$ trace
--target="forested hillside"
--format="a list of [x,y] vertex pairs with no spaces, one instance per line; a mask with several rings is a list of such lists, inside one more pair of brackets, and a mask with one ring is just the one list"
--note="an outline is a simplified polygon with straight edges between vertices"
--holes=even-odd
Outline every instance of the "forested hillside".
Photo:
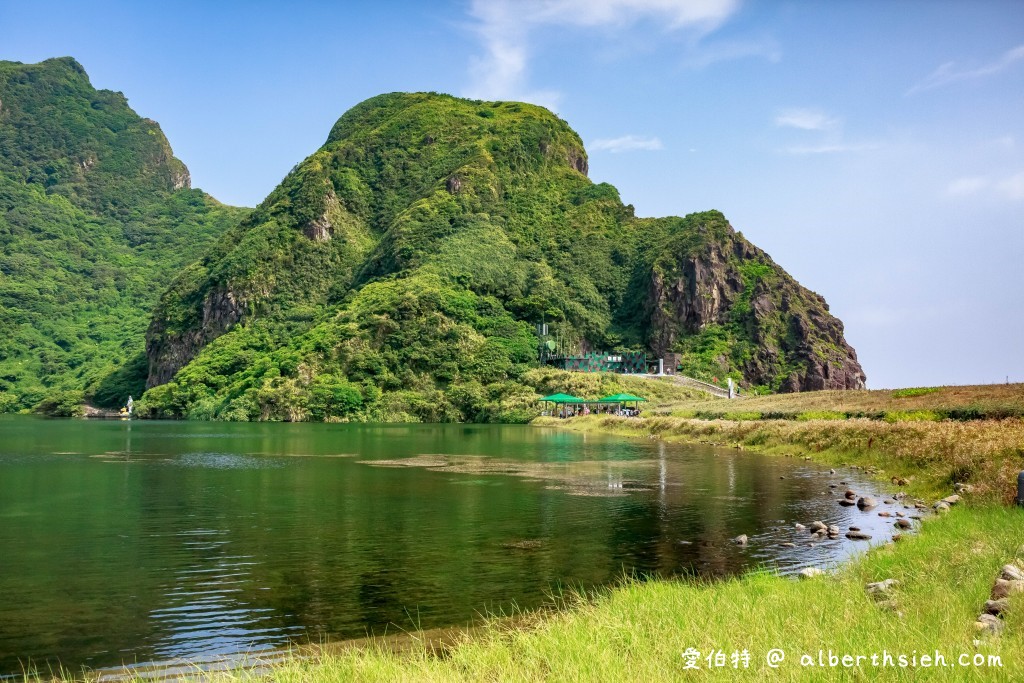
[[174,155],[157,123],[137,116],[121,93],[94,89],[82,67],[71,58],[59,58],[32,65],[0,61],[0,365],[0,412],[42,405],[52,413],[73,412],[84,399],[106,406],[120,405],[132,392],[137,398],[145,382],[144,334],[154,302],[180,269],[206,251],[220,234],[243,217],[247,211],[222,205],[201,191],[190,189],[189,171]]
[[637,219],[612,186],[587,179],[587,155],[576,132],[546,109],[522,103],[471,101],[445,95],[396,93],[371,98],[340,117],[323,147],[298,165],[252,214],[228,231],[205,257],[188,268],[162,297],[147,336],[150,387],[141,409],[148,415],[230,419],[527,420],[538,387],[534,323],[545,320],[575,349],[646,349],[653,353],[682,352],[684,371],[701,376],[735,377],[746,385],[778,390],[861,387],[865,377],[823,299],[802,287],[714,211],[679,218]]

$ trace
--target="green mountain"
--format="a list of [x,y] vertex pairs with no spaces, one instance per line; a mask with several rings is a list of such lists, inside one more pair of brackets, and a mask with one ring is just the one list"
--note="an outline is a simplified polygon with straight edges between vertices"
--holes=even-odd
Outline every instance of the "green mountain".
[[543,320],[554,328],[563,347],[575,350],[647,350],[655,354],[678,353],[682,372],[705,378],[733,376],[747,386],[786,391],[863,387],[864,374],[823,299],[802,287],[714,210],[681,218],[639,219],[612,186],[587,179],[587,155],[578,135],[549,111],[526,103],[469,101],[444,95],[394,93],[373,98],[354,107],[336,123],[323,147],[299,164],[247,218],[231,228],[201,260],[188,267],[161,298],[146,336],[150,387],[140,408],[148,415],[240,419],[514,420],[528,418],[539,379],[534,324]]
[[0,61],[0,363],[0,413],[40,404],[55,412],[74,410],[84,399],[103,405],[117,405],[143,389],[147,370],[143,336],[154,304],[177,272],[207,250],[225,229],[243,217],[246,211],[223,206],[201,191],[189,189],[189,171],[174,155],[157,123],[137,116],[121,93],[94,89],[82,67],[71,58],[59,58],[32,65]]

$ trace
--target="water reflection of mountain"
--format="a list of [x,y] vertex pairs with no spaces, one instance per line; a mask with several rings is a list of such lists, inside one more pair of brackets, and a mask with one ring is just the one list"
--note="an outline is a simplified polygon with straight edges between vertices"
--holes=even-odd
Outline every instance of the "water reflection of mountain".
[[[816,519],[847,525],[852,518],[882,536],[877,516],[839,507],[828,493],[829,474],[803,462],[721,449],[687,447],[523,427],[450,425],[398,426],[49,422],[43,431],[31,419],[0,424],[0,543],[12,551],[0,570],[0,592],[20,598],[0,604],[0,671],[20,671],[19,659],[60,660],[72,667],[172,659],[214,659],[242,650],[256,652],[295,639],[346,638],[394,630],[468,623],[481,613],[542,606],[556,586],[587,587],[616,582],[626,573],[664,576],[729,574],[763,564],[788,569],[838,560],[857,546],[844,540],[808,545],[791,524]],[[729,540],[740,533],[750,535],[750,546],[740,549]],[[789,540],[800,541],[796,550],[780,547]]]

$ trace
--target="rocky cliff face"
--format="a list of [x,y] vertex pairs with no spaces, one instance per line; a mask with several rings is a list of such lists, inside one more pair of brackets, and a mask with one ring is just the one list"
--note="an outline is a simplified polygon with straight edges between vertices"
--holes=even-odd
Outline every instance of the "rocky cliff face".
[[703,371],[725,376],[737,371],[742,382],[788,392],[827,389],[864,389],[866,378],[853,350],[845,340],[842,322],[830,314],[826,300],[803,287],[760,250],[734,231],[718,211],[689,216],[669,230],[673,236],[655,259],[650,270],[645,307],[648,317],[647,342],[656,355],[679,351],[705,355]]

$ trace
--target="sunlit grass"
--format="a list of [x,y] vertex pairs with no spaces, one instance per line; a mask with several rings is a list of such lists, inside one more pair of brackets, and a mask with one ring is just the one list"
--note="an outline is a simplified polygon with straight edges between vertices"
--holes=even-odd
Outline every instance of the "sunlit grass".
[[657,414],[710,419],[725,417],[727,413],[739,411],[760,413],[764,419],[800,419],[801,415],[821,411],[829,414],[829,419],[856,417],[884,419],[891,414],[894,422],[902,415],[910,419],[993,419],[1009,417],[1024,417],[1024,383],[969,386],[954,386],[890,390],[822,391],[742,397],[738,402],[707,398],[665,402],[652,407]]

